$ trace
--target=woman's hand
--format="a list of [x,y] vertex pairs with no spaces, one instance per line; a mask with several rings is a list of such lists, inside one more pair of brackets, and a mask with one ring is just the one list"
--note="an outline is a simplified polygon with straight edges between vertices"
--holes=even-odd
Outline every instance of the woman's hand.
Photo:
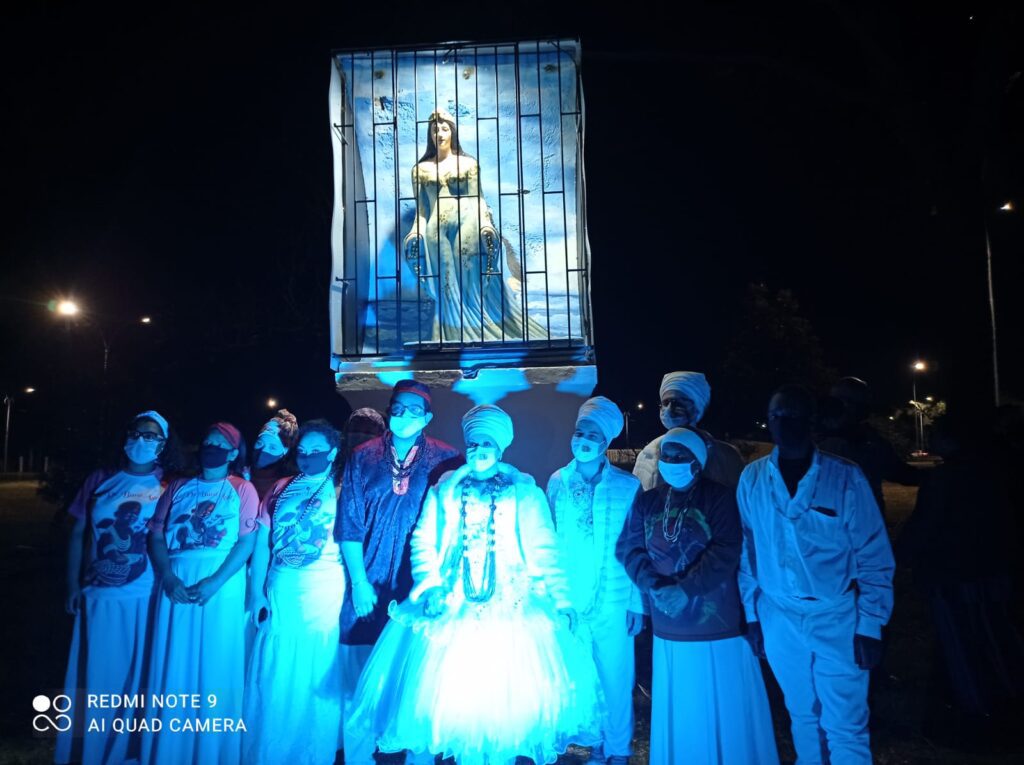
[[191,601],[202,606],[206,605],[221,587],[221,583],[213,577],[207,577],[188,588],[188,593]]
[[423,273],[425,245],[423,236],[414,232],[406,238],[404,247],[406,260],[416,276],[422,279],[425,277]]
[[192,602],[190,596],[189,591],[180,578],[172,574],[170,574],[162,580],[162,586],[166,595],[172,602],[185,604]]
[[65,605],[66,614],[77,615],[79,612],[82,594],[80,585],[76,584],[70,586],[66,596]]
[[434,587],[425,591],[422,598],[424,615],[430,618],[435,618],[441,615],[445,609],[445,592],[443,588],[439,587]]
[[260,594],[252,597],[250,609],[250,616],[252,624],[258,629],[264,622],[269,619],[271,614],[269,601],[265,595]]
[[485,225],[479,230],[486,249],[487,258],[485,274],[497,274],[497,235],[494,229]]
[[664,586],[651,590],[651,600],[657,608],[667,615],[674,618],[680,614],[689,602],[689,598],[683,590],[681,586],[674,584]]
[[378,601],[378,597],[374,587],[370,584],[368,580],[364,579],[353,583],[352,588],[352,594],[354,610],[358,618],[364,618],[370,615],[376,606]]
[[644,627],[644,614],[631,611],[627,611],[626,618],[626,622],[627,636],[634,637],[640,633]]

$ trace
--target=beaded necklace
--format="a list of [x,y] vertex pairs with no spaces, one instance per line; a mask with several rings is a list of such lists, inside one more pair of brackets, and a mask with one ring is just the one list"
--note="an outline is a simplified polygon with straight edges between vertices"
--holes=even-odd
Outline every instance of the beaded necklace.
[[473,581],[470,562],[468,557],[469,539],[467,519],[467,487],[471,480],[463,481],[461,489],[462,558],[462,577],[464,594],[467,601],[481,603],[489,601],[495,592],[496,584],[495,551],[495,517],[497,496],[510,484],[500,476],[495,476],[482,482],[481,489],[489,489],[490,499],[489,513],[486,528],[486,551],[480,587],[476,587]]
[[[287,529],[299,525],[308,513],[313,501],[327,484],[331,477],[331,473],[329,470],[323,480],[304,502],[301,512],[297,515],[295,520],[287,524],[279,524],[275,517],[275,523],[282,529]],[[288,492],[298,478],[306,476],[304,473],[299,475],[292,477],[275,500],[275,507],[280,506],[281,502],[288,497]]]
[[683,498],[682,505],[682,509],[677,516],[671,531],[669,531],[669,516],[672,505],[672,495],[676,490],[670,487],[666,495],[664,511],[662,518],[662,531],[664,539],[671,544],[675,543],[678,539],[681,533],[683,525],[689,510],[689,504],[696,489],[697,482],[695,481],[693,486],[687,490]]

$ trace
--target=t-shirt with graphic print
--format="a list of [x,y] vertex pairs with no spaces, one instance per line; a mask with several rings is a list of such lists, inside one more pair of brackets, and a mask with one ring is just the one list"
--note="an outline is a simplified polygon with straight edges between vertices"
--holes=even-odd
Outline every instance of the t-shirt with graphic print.
[[88,477],[69,508],[69,514],[76,518],[86,518],[90,532],[90,549],[83,583],[89,595],[105,597],[149,597],[154,585],[154,575],[148,559],[146,541],[149,524],[164,490],[161,470],[157,468],[150,473],[134,474],[123,471],[98,470]]
[[230,475],[223,479],[209,480],[198,478],[174,480],[161,498],[151,523],[151,530],[164,533],[169,553],[173,555],[189,553],[214,553],[226,555],[239,538],[255,531],[259,504],[256,491],[251,483],[237,476]]
[[339,545],[335,539],[334,528],[337,515],[336,489],[331,476],[312,477],[301,474],[295,477],[280,479],[260,505],[258,522],[270,530],[272,557],[271,567],[315,569],[334,568],[340,565]]

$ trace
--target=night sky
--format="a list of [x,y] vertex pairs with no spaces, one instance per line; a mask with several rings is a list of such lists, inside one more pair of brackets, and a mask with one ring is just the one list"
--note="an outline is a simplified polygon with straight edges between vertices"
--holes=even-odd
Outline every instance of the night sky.
[[[113,423],[151,404],[162,410],[193,440],[208,420],[230,418],[251,431],[265,416],[268,395],[305,417],[344,415],[329,366],[327,295],[330,268],[331,152],[327,110],[331,49],[453,41],[581,38],[587,113],[586,167],[600,391],[625,405],[642,399],[653,405],[660,375],[671,369],[704,369],[716,387],[751,283],[792,290],[822,344],[828,366],[871,382],[880,410],[905,402],[910,393],[910,362],[919,355],[933,365],[919,391],[961,402],[990,403],[992,390],[984,241],[987,221],[993,249],[1003,392],[1024,399],[1024,365],[1019,354],[1024,243],[1024,23],[1010,4],[953,3],[893,11],[891,3],[720,4],[685,8],[680,24],[637,3],[551,15],[554,3],[497,5],[338,3],[321,12],[192,9],[174,5],[120,12],[71,3],[27,3],[5,14],[2,143],[5,196],[0,293],[0,390],[17,393],[12,438],[15,448],[59,452],[63,434],[88,428],[103,390],[102,341],[94,326],[66,326],[43,307],[55,295],[76,297],[101,327],[111,349],[107,381]],[[713,399],[719,419],[730,402]],[[1013,199],[1017,212],[997,210]]]

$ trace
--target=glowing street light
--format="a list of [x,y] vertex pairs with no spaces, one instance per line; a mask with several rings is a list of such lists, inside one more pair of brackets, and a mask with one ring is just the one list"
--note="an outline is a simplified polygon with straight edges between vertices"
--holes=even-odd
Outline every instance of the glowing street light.
[[268,407],[272,409],[278,407],[278,400],[274,398],[268,398],[266,403]]
[[1012,201],[1007,201],[999,207],[999,210],[1006,212],[1011,212],[1015,209]]
[[636,407],[638,411],[639,410],[643,410],[644,408],[644,403],[641,401],[642,402],[638,402]]
[[916,389],[916,382],[918,373],[925,372],[928,368],[925,361],[919,359],[913,362],[912,367],[913,372],[912,379],[912,399],[909,403],[914,407],[915,413],[915,438],[917,447],[916,451],[919,453],[923,452],[924,443],[923,422],[923,415],[922,406],[918,400]]
[[69,317],[78,315],[80,312],[80,308],[73,300],[63,299],[57,302],[56,308],[56,312],[60,315]]
[[34,387],[26,387],[23,391],[27,394],[31,394],[37,391]]
[[147,316],[143,316],[140,320],[142,324],[151,324],[152,320],[151,317]]
[[921,372],[926,370],[927,366],[924,361],[918,360],[913,363],[912,367],[914,371]]

